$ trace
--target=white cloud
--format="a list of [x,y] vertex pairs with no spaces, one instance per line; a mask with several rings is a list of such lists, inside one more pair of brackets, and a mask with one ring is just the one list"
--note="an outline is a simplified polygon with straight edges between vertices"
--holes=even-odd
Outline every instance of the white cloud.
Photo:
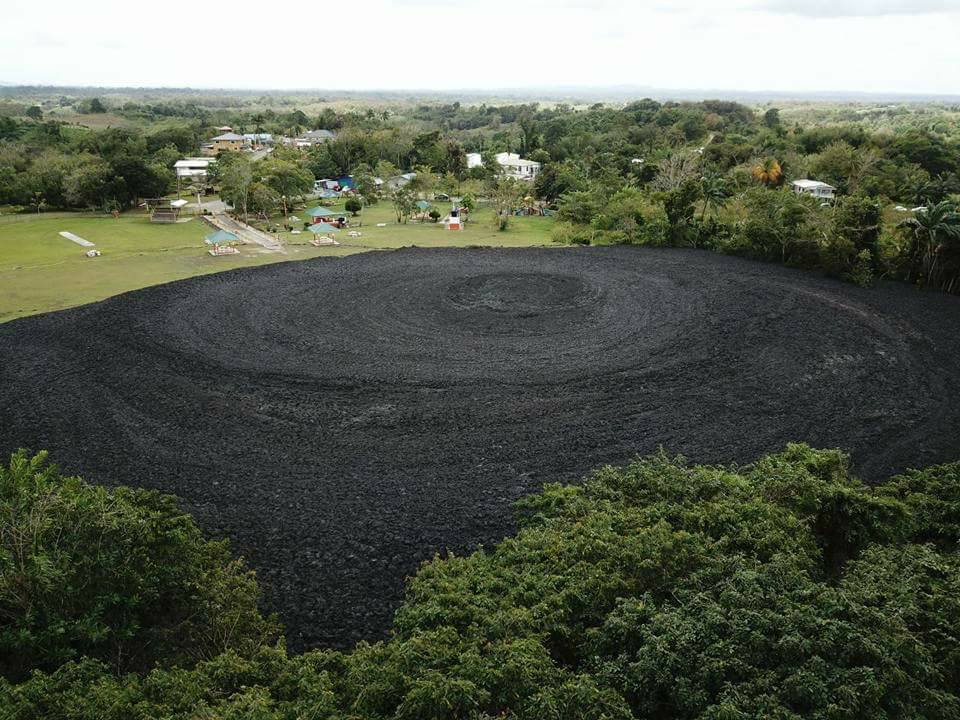
[[324,5],[320,12],[265,13],[262,2],[239,0],[215,7],[182,0],[168,0],[161,7],[111,0],[48,0],[44,2],[13,0],[0,25],[0,82],[101,85],[223,87],[231,88],[444,89],[633,85],[658,88],[801,91],[895,91],[956,93],[955,70],[960,64],[955,24],[934,13],[960,8],[958,2],[874,0],[870,2],[791,0],[789,13],[782,0],[386,0],[358,0]]
[[827,18],[858,17],[875,17],[893,15],[917,15],[960,12],[960,0],[768,0],[757,7],[774,12],[812,17]]

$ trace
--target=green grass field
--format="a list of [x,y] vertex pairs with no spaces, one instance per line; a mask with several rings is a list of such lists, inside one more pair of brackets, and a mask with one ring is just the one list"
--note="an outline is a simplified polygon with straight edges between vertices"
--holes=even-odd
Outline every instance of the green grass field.
[[[550,244],[551,218],[516,218],[505,233],[494,231],[490,211],[479,210],[463,232],[448,231],[434,223],[397,225],[389,202],[365,209],[353,222],[363,237],[350,239],[345,231],[336,234],[340,246],[317,248],[309,245],[310,234],[281,233],[287,254],[272,253],[253,245],[240,246],[241,255],[211,258],[202,239],[212,229],[198,218],[171,225],[152,224],[143,213],[129,213],[116,220],[111,217],[86,213],[54,213],[0,216],[0,322],[23,316],[66,308],[100,300],[126,291],[185,278],[242,267],[323,256],[342,256],[358,252],[404,247],[479,246],[519,247]],[[86,249],[57,234],[66,230],[94,243],[103,255],[96,258],[85,258]],[[438,210],[445,211],[449,204],[436,203]],[[379,229],[375,224],[386,222],[387,226]]]

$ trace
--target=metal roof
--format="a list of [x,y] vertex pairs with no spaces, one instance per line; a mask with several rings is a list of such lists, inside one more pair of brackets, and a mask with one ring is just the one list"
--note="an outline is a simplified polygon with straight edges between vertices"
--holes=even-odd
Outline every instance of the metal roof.
[[239,240],[238,236],[230,232],[223,230],[220,230],[205,237],[205,242],[212,245],[231,242],[235,242]]
[[314,234],[317,234],[333,232],[337,232],[340,230],[334,226],[324,222],[320,222],[309,226],[307,230]]
[[834,187],[826,183],[819,181],[807,179],[799,179],[792,182],[794,186],[806,189],[829,189],[834,190]]

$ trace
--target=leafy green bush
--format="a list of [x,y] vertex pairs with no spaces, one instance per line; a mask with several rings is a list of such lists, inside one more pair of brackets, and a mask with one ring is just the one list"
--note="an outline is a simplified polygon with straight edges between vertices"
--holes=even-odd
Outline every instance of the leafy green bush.
[[491,550],[426,562],[411,582],[389,641],[359,645],[350,653],[317,651],[290,658],[279,645],[245,656],[231,650],[188,669],[159,668],[147,674],[117,677],[102,661],[70,662],[51,674],[39,672],[18,686],[0,683],[0,707],[9,708],[11,719],[187,718],[433,720],[512,718],[516,720],[666,718],[707,720],[725,718],[957,718],[960,714],[960,463],[907,473],[873,489],[852,478],[845,454],[792,445],[747,467],[701,466],[662,454],[594,472],[579,486],[550,485],[519,503],[519,532]]
[[590,245],[597,233],[593,230],[587,227],[579,226],[569,223],[560,221],[554,224],[551,230],[551,238],[553,242],[566,245]]
[[352,196],[345,201],[344,209],[352,215],[355,216],[361,212],[363,206],[361,200]]
[[237,560],[232,560],[225,543],[205,541],[191,517],[178,509],[172,497],[144,490],[96,487],[62,475],[47,462],[45,452],[32,457],[23,451],[13,455],[8,466],[0,466],[0,675],[13,680],[23,679],[31,670],[53,670],[68,660],[84,657],[102,660],[115,672],[147,669],[155,663],[187,662],[214,657],[230,648],[246,654],[273,638],[277,628],[256,611],[259,592],[252,574]]

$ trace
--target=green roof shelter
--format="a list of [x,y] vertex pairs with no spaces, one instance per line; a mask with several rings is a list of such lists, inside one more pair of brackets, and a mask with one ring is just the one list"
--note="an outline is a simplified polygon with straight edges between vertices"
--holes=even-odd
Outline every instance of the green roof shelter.
[[204,241],[208,244],[213,245],[221,245],[239,241],[239,237],[233,233],[223,230],[218,230],[218,231],[206,236]]
[[338,232],[338,228],[330,224],[324,222],[320,222],[312,225],[307,228],[312,234],[316,235],[334,232]]

